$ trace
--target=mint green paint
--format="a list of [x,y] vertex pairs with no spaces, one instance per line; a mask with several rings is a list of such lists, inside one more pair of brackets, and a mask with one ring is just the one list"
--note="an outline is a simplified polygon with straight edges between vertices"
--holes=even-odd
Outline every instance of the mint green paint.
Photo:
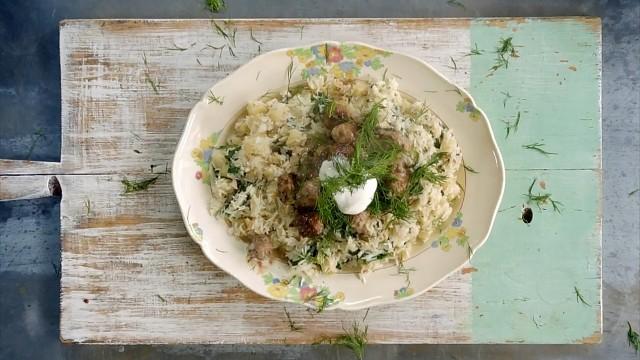
[[[491,120],[507,169],[591,169],[600,167],[600,49],[600,34],[578,20],[555,20],[532,19],[520,24],[515,23],[504,28],[491,27],[482,21],[473,22],[471,29],[471,44],[477,43],[479,49],[486,50],[482,56],[472,56],[471,93]],[[502,68],[487,77],[496,59],[495,51],[500,38],[513,37],[519,57],[510,59],[508,69]],[[553,157],[522,149],[522,145],[543,142],[547,151],[559,153]],[[506,137],[504,121],[514,122],[518,112],[522,113],[518,131]],[[508,92],[512,97],[503,103],[505,96],[501,92]]]
[[[494,50],[500,38],[512,36],[520,57],[510,60],[508,69],[499,69],[491,76],[486,76],[494,63],[495,52],[472,57],[471,92],[481,108],[487,113],[499,143],[507,171],[505,195],[491,237],[472,259],[472,265],[479,270],[472,275],[473,319],[473,341],[480,343],[522,342],[527,343],[578,343],[600,332],[601,187],[600,164],[600,108],[599,104],[600,34],[577,20],[556,21],[539,19],[498,28],[479,20],[473,23],[471,29],[471,44],[477,43],[479,48]],[[533,205],[534,219],[529,226],[520,220],[525,193],[534,178],[545,181],[546,190],[536,185],[533,193],[548,193],[565,205],[561,215],[550,209],[540,210]],[[543,139],[548,151],[557,152],[556,156],[547,157],[522,148],[523,144],[538,142]],[[518,111],[522,112],[519,130],[505,139],[504,125],[500,120],[512,120]],[[590,307],[576,302],[574,286],[579,289]],[[502,91],[507,91],[513,96],[504,108]]]

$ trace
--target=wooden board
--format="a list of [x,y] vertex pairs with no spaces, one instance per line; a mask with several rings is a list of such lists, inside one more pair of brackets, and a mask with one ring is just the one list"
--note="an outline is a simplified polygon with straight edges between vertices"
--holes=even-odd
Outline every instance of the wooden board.
[[[396,305],[372,308],[366,317],[370,343],[457,343],[490,342],[567,343],[598,342],[601,334],[600,237],[600,21],[592,18],[562,18],[554,19],[391,19],[232,20],[227,26],[237,29],[234,53],[208,48],[224,43],[209,20],[75,20],[61,22],[62,136],[61,163],[44,163],[0,160],[0,199],[39,197],[47,192],[50,175],[56,175],[63,190],[61,209],[62,269],[61,290],[61,340],[94,343],[311,343],[322,337],[337,335],[354,320],[361,321],[365,312],[328,311],[317,315],[297,305],[285,305],[292,318],[304,330],[291,332],[282,303],[261,298],[208,262],[186,234],[166,171],[189,110],[206,89],[260,52],[325,40],[357,40],[420,57],[460,85],[472,91],[487,112],[498,137],[504,133],[502,120],[518,111],[528,115],[514,141],[544,138],[548,147],[560,155],[547,158],[526,152],[514,156],[520,146],[501,139],[509,174],[504,206],[517,205],[500,213],[493,236],[467,267],[424,295]],[[517,220],[522,193],[534,177],[545,180],[550,190],[567,205],[562,215],[536,209],[536,222],[529,227]],[[576,132],[578,139],[566,145],[561,137],[571,129],[570,125],[557,126],[548,117],[546,126],[532,126],[532,116],[549,117],[543,110],[561,92],[576,105],[596,93],[598,102],[579,109],[569,105],[562,115],[588,127]],[[491,77],[485,74],[496,55],[491,51],[500,37],[513,36],[523,55]],[[153,172],[162,174],[148,191],[123,196],[121,179],[147,177]],[[574,79],[564,80],[564,88],[554,89],[535,79],[546,70],[561,73],[555,58],[564,69],[562,77],[581,74]],[[497,81],[501,90],[517,94],[509,109],[495,93]],[[505,241],[515,236],[527,241],[536,235],[546,240],[520,247]],[[574,285],[590,300],[590,307],[575,303]],[[549,35],[558,26],[574,35],[556,40]],[[540,54],[538,60],[526,61],[524,55],[530,47]],[[466,56],[477,42],[486,52],[479,56]],[[149,76],[160,84],[157,94],[145,79]],[[546,283],[540,274],[561,279]],[[532,290],[521,285],[532,281]],[[576,234],[575,228],[591,229]]]

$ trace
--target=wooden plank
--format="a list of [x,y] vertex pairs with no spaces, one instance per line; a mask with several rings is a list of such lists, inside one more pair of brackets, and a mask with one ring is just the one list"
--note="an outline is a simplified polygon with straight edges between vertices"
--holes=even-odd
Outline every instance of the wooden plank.
[[[186,233],[173,195],[169,176],[163,176],[146,192],[123,195],[119,176],[85,176],[63,175],[60,180],[64,193],[61,204],[62,221],[61,338],[65,341],[105,343],[312,343],[324,336],[337,335],[354,320],[361,320],[366,311],[348,312],[336,310],[316,314],[299,305],[287,304],[287,309],[295,323],[303,327],[304,331],[291,331],[284,312],[284,304],[263,298],[249,290],[210,263]],[[410,301],[371,309],[366,320],[369,327],[369,340],[374,343],[468,342],[470,337],[470,274],[459,273],[449,278],[425,295]]]
[[[62,96],[62,174],[90,174],[145,173],[151,163],[164,164],[170,160],[190,109],[209,87],[261,52],[327,40],[357,40],[410,54],[427,61],[444,74],[458,81],[461,86],[468,86],[468,59],[461,59],[456,70],[451,69],[450,56],[462,57],[468,49],[468,19],[418,19],[396,20],[346,19],[300,19],[296,20],[234,20],[228,28],[236,30],[236,46],[232,53],[226,49],[215,50],[208,46],[221,46],[225,41],[214,30],[210,20],[67,20],[62,22],[60,36]],[[159,84],[157,95],[147,80],[147,76]],[[250,32],[262,45],[250,39]],[[148,59],[146,67],[142,58]]]
[[24,176],[0,176],[0,201],[9,201],[31,199],[54,196],[59,196],[60,189],[57,178],[55,176],[43,175],[26,175]]
[[[154,171],[162,171],[170,159],[190,108],[211,85],[239,66],[258,54],[258,44],[250,39],[250,32],[262,42],[261,51],[331,39],[363,41],[423,58],[463,86],[468,86],[470,60],[463,56],[469,49],[468,19],[428,20],[358,20],[312,19],[307,20],[234,20],[230,26],[237,28],[235,56],[228,52],[211,51],[207,44],[218,46],[222,42],[208,20],[162,21],[64,21],[61,28],[62,100],[63,128],[62,171],[66,174],[93,174],[60,176],[65,195],[61,202],[62,243],[61,336],[64,341],[110,343],[312,343],[322,336],[336,335],[354,319],[362,319],[364,312],[334,311],[313,315],[300,306],[286,305],[293,319],[306,329],[302,332],[291,332],[284,313],[283,304],[259,297],[208,262],[185,232],[168,178],[164,176],[147,192],[123,196],[120,181],[124,177],[150,176],[150,164],[158,165]],[[469,273],[454,275],[424,296],[404,303],[372,309],[367,318],[370,343],[469,342],[471,337],[470,277]],[[160,84],[157,95],[145,80],[147,75]],[[450,55],[461,57],[456,70],[450,67]]]
[[[600,18],[553,18],[498,21],[481,19],[473,22],[471,29],[472,42],[482,49],[495,49],[500,39],[511,38],[519,57],[510,58],[508,68],[501,68],[492,73],[488,70],[496,63],[496,53],[490,53],[472,57],[471,92],[491,121],[507,168],[505,196],[490,239],[472,261],[478,271],[473,274],[473,337],[475,342],[526,343],[598,343],[602,336],[602,253],[601,105],[600,100],[601,58],[601,37]],[[535,178],[536,182],[531,191],[535,194],[551,194],[552,199],[562,202],[562,213],[553,211],[551,204],[542,205],[543,210],[532,204],[533,221],[528,225],[519,220],[527,191]],[[513,124],[520,113],[520,125],[506,137],[506,122]],[[544,154],[524,146],[539,143],[539,149],[554,154]],[[577,301],[576,291],[580,292],[588,305]]]

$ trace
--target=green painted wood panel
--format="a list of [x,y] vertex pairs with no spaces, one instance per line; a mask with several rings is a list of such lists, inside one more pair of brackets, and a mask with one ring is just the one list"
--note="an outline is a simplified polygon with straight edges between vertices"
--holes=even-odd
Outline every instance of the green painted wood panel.
[[[481,343],[589,343],[601,341],[601,204],[600,23],[598,19],[575,18],[571,19],[535,19],[498,23],[482,20],[473,21],[471,28],[471,45],[485,52],[471,57],[471,91],[480,106],[488,115],[505,161],[507,176],[504,199],[490,238],[471,261],[476,270],[472,277],[473,317],[473,341]],[[526,202],[525,194],[534,179],[538,180],[533,189],[534,194],[550,193],[553,199],[562,202],[562,213],[555,212],[548,203],[541,209],[531,203],[534,215],[531,225],[521,221],[522,209]],[[496,49],[500,40],[511,37],[518,57],[507,56],[509,67],[501,67],[491,74],[490,68],[496,63]],[[522,147],[533,143],[544,143],[543,149],[557,155],[545,155]],[[514,123],[520,111],[520,126],[506,138],[505,122]],[[576,287],[588,305],[579,302],[576,297]]]

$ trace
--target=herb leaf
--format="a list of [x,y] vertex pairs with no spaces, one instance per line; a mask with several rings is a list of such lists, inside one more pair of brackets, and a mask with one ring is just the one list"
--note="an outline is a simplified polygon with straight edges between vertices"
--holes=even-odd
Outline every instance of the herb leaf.
[[591,307],[591,305],[587,302],[585,300],[579,290],[576,286],[574,286],[574,290],[576,297],[576,301],[577,303],[581,303],[587,306]]
[[509,122],[504,120],[502,121],[505,125],[506,134],[505,136],[505,140],[509,136],[512,130],[513,130],[514,133],[517,132],[519,125],[521,117],[521,114],[519,110],[518,112],[514,123]]
[[150,186],[155,183],[159,176],[154,177],[140,181],[131,181],[126,178],[120,181],[124,186],[124,194],[131,193],[146,190]]
[[627,337],[630,348],[631,347],[635,349],[635,350],[637,354],[640,349],[640,334],[632,329],[630,322],[628,320],[628,328]]
[[535,184],[537,179],[534,178],[528,190],[528,193],[523,195],[527,198],[527,204],[535,203],[539,209],[542,209],[542,206],[550,202],[555,212],[561,213],[561,207],[563,204],[559,201],[552,199],[551,194],[547,193],[541,194],[542,193],[534,194],[532,193],[533,187]]
[[224,0],[205,0],[205,3],[208,9],[213,13],[217,13],[222,10],[226,7],[226,5]]
[[525,149],[532,150],[536,151],[546,156],[551,155],[557,155],[557,153],[545,151],[542,147],[546,145],[545,144],[540,142],[536,142],[534,143],[521,146]]
[[214,94],[210,89],[209,91],[208,100],[208,104],[215,103],[220,104],[218,105],[223,105],[224,101],[224,97],[219,97],[215,95]]
[[332,339],[333,338],[326,338],[322,339],[317,343],[325,343],[342,346],[346,347],[353,351],[357,359],[361,360],[364,358],[365,350],[367,343],[367,336],[368,326],[364,326],[364,329],[361,329],[357,322],[354,322],[351,329],[347,330],[343,328],[344,334]]

